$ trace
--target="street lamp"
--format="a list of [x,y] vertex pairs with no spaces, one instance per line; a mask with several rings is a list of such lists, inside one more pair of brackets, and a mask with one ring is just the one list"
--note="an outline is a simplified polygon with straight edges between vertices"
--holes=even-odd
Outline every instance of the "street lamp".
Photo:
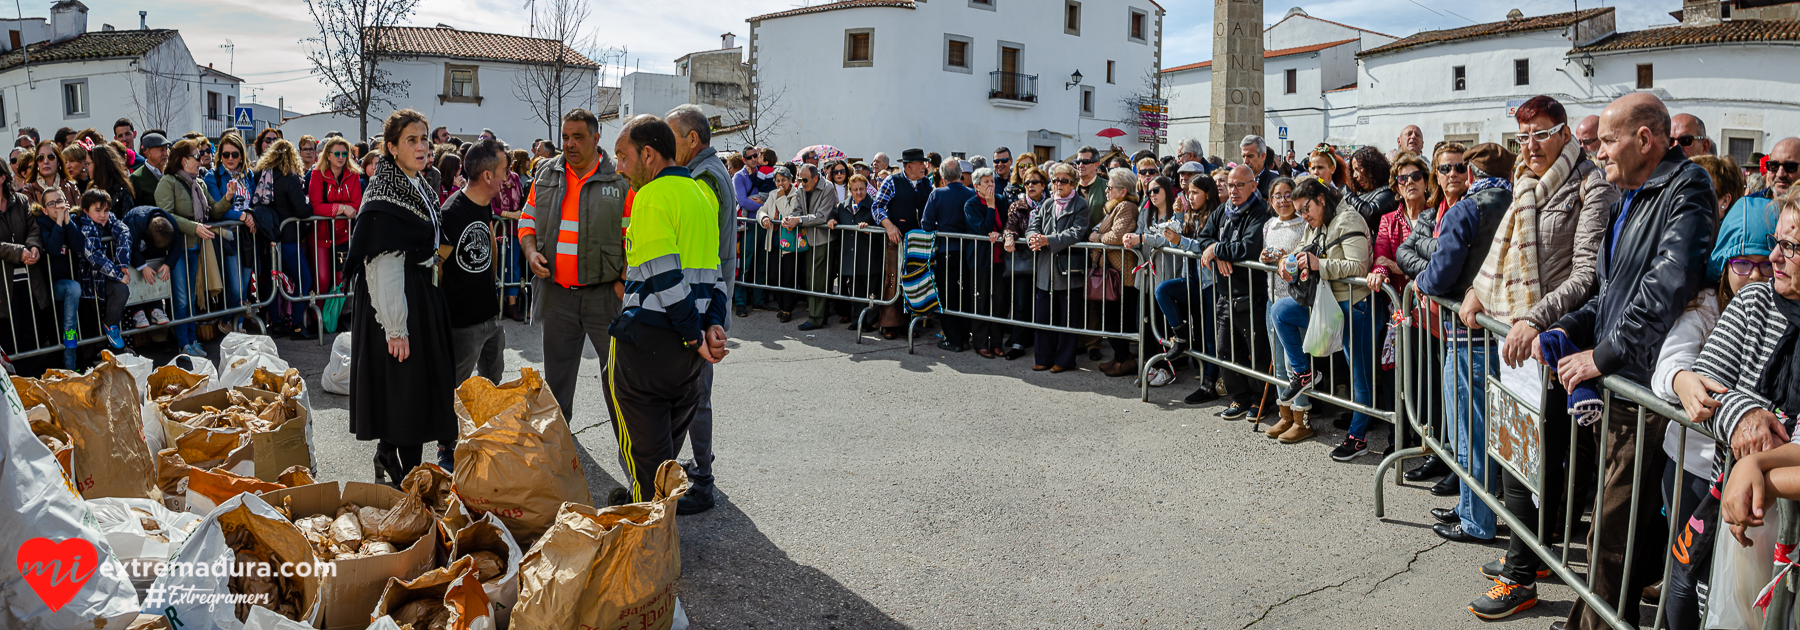
[[1080,84],[1083,78],[1081,73],[1078,69],[1072,73],[1070,82],[1065,84],[1065,90],[1071,89],[1074,86]]

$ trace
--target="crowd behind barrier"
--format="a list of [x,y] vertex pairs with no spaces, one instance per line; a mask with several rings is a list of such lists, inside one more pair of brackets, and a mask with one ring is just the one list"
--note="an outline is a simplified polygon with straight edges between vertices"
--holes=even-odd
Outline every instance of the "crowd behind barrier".
[[[1329,456],[1342,462],[1379,451],[1374,511],[1384,517],[1387,469],[1457,503],[1430,511],[1436,534],[1457,543],[1510,538],[1506,558],[1480,568],[1494,584],[1468,608],[1483,619],[1503,618],[1537,604],[1535,581],[1554,575],[1580,596],[1569,627],[1786,627],[1795,599],[1800,487],[1775,473],[1800,467],[1787,408],[1800,405],[1795,362],[1800,194],[1789,190],[1800,167],[1800,138],[1778,141],[1764,164],[1740,166],[1711,152],[1698,118],[1669,115],[1655,98],[1634,94],[1609,107],[1607,116],[1570,121],[1555,100],[1537,96],[1518,108],[1520,154],[1496,144],[1423,146],[1422,133],[1403,133],[1394,152],[1319,146],[1302,157],[1277,155],[1259,136],[1243,138],[1239,160],[1205,156],[1192,140],[1165,156],[1083,147],[1063,163],[1002,149],[966,160],[908,149],[896,163],[880,153],[868,163],[808,151],[789,163],[755,146],[725,157],[737,195],[735,313],[766,309],[805,332],[845,323],[856,335],[906,336],[909,353],[935,327],[938,349],[1013,360],[1031,356],[1034,371],[1070,372],[1082,355],[1107,377],[1135,377],[1142,397],[1195,375],[1189,405],[1229,398],[1223,418],[1248,421],[1282,444],[1312,443],[1324,404],[1342,411],[1345,436]],[[50,367],[80,368],[83,348],[172,335],[182,352],[204,352],[195,339],[248,325],[309,340],[334,332],[350,300],[344,258],[373,151],[335,135],[288,142],[274,129],[255,140],[143,133],[121,119],[110,141],[91,129],[49,142],[22,134],[4,176],[0,255],[8,274],[6,355]],[[509,153],[509,179],[494,198],[489,261],[508,317],[529,320],[535,279],[519,241],[519,216],[538,160],[556,155],[553,142]],[[457,145],[436,129],[428,179],[443,203],[466,182]],[[1387,425],[1385,450],[1371,450],[1370,436]],[[1599,140],[1608,125],[1631,139]]]

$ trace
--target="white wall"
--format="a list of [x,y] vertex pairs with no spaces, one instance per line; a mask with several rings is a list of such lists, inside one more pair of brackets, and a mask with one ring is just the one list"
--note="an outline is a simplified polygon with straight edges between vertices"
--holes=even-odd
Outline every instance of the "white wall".
[[1210,134],[1211,66],[1195,69],[1163,74],[1168,93],[1170,122],[1169,138],[1172,144],[1178,145],[1182,139],[1191,138],[1199,140],[1203,146],[1209,146]]
[[1674,113],[1689,113],[1701,118],[1722,154],[1729,150],[1728,137],[1752,139],[1752,151],[1767,152],[1779,139],[1800,134],[1800,87],[1791,76],[1767,70],[1790,65],[1800,49],[1792,43],[1751,44],[1634,51],[1627,54],[1594,55],[1595,74],[1587,97],[1569,105],[1572,115],[1598,113],[1609,100],[1636,89],[1636,64],[1653,64],[1654,86],[1650,91],[1660,96]]
[[0,19],[0,52],[12,50],[9,32],[16,30],[21,32],[21,43],[26,46],[47,40],[50,36],[50,24],[45,18],[28,18],[20,19]]
[[[1145,73],[1156,66],[1158,11],[1148,0],[1084,0],[1081,35],[1064,34],[1060,2],[1050,11],[1041,5],[1048,0],[999,0],[994,11],[972,7],[963,0],[917,3],[915,9],[877,7],[835,10],[752,23],[752,72],[762,95],[786,89],[787,125],[767,143],[784,157],[812,144],[831,144],[858,158],[915,147],[943,153],[987,154],[1000,145],[1019,153],[1031,150],[1031,133],[1047,129],[1054,138],[1054,154],[1061,158],[1085,143],[1105,149],[1108,141],[1093,134],[1111,126],[1128,132],[1116,143],[1130,151],[1144,147],[1136,143],[1135,121],[1126,121],[1120,100],[1141,89]],[[999,69],[999,41],[1021,44],[1019,72],[1038,76],[1037,104],[1021,109],[989,103],[990,73]],[[846,28],[873,28],[873,67],[845,68],[842,54]],[[944,70],[945,34],[972,37],[969,73]],[[1083,117],[1080,111],[1081,88],[1064,89],[1071,72],[1082,72],[1084,85],[1095,87],[1095,116]],[[1146,44],[1127,39],[1130,7],[1148,13]],[[1115,60],[1115,83],[1106,83],[1105,60]]]
[[[1353,94],[1348,102],[1349,112],[1344,111],[1343,97],[1338,97],[1335,105],[1327,102],[1326,90],[1334,90],[1355,81],[1355,54],[1362,46],[1360,40],[1321,50],[1265,59],[1265,127],[1262,135],[1272,145],[1285,152],[1290,144],[1299,153],[1330,137],[1328,130],[1333,118],[1354,113],[1355,100]],[[1211,67],[1164,74],[1171,87],[1171,140],[1177,142],[1182,138],[1193,137],[1205,143],[1209,141],[1210,80]],[[1271,31],[1297,31],[1319,21],[1296,17],[1280,24]],[[1333,29],[1309,29],[1328,37],[1337,37],[1352,29],[1326,24]],[[1296,71],[1296,94],[1286,94],[1286,72],[1289,68]],[[1324,43],[1290,39],[1286,43],[1290,48]],[[1281,127],[1287,127],[1286,139],[1281,137]],[[1237,156],[1220,156],[1231,160]]]
[[[1584,111],[1575,104],[1589,91],[1580,66],[1565,57],[1572,45],[1560,29],[1431,45],[1363,58],[1359,71],[1356,144],[1392,148],[1401,129],[1410,124],[1421,127],[1427,148],[1449,136],[1476,136],[1477,142],[1505,143],[1517,130],[1516,122],[1508,116],[1507,102],[1546,93],[1565,103],[1573,117]],[[1530,85],[1514,86],[1514,59],[1530,59]],[[1455,65],[1466,68],[1466,90],[1452,91],[1452,72]]]
[[1350,39],[1358,39],[1364,32],[1360,30],[1305,16],[1292,16],[1278,21],[1264,31],[1265,50],[1277,50]]
[[684,76],[642,72],[634,72],[623,76],[621,88],[620,111],[622,120],[644,113],[662,116],[674,107],[689,102],[689,78]]
[[[395,79],[410,82],[406,94],[394,99],[400,108],[412,108],[426,115],[432,127],[445,126],[451,134],[475,136],[485,128],[493,130],[499,138],[513,148],[529,148],[533,139],[556,137],[552,129],[534,116],[532,104],[517,98],[514,79],[526,68],[523,64],[422,57],[407,60],[383,62],[382,67],[394,73]],[[331,113],[327,112],[289,120],[282,128],[285,136],[292,138],[305,133],[321,138],[326,131],[336,129],[353,139],[358,133],[359,121],[354,114]],[[445,64],[478,66],[480,103],[442,102],[438,96],[444,92],[444,68]],[[570,68],[580,86],[565,107],[595,108],[598,70]],[[379,134],[380,123],[390,111],[371,111],[368,136]]]

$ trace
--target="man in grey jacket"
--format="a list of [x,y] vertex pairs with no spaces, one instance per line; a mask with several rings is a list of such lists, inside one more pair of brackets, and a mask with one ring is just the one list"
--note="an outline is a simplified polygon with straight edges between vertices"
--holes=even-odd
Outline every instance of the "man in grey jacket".
[[[729,172],[710,143],[710,123],[700,109],[693,104],[685,104],[672,109],[665,118],[676,133],[676,162],[686,164],[693,178],[711,189],[719,204],[719,249],[723,295],[732,296],[737,261],[735,254],[737,232],[735,222],[737,201]],[[692,487],[678,502],[677,514],[685,515],[703,512],[714,506],[713,450],[712,445],[713,411],[711,398],[714,368],[710,362],[702,366],[701,385],[703,392],[688,432],[693,461],[687,470]],[[732,322],[731,315],[727,313],[723,328],[729,332]]]

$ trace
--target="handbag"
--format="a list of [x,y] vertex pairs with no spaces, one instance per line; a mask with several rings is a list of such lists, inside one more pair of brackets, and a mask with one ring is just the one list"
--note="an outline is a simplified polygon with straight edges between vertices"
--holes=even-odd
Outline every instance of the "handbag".
[[1120,297],[1121,276],[1120,271],[1105,265],[1089,269],[1087,276],[1087,287],[1086,294],[1088,300],[1103,301],[1118,301]]
[[[325,333],[333,333],[338,331],[338,326],[347,298],[342,296],[325,299],[320,306],[321,324]],[[345,293],[348,287],[344,284],[340,283],[333,288],[332,293]]]
[[[1302,270],[1294,273],[1293,279],[1289,281],[1289,294],[1297,302],[1304,305],[1314,302],[1314,296],[1320,281],[1319,270]],[[1323,253],[1350,238],[1357,237],[1367,238],[1366,233],[1360,232],[1349,233],[1322,245],[1316,242],[1303,247],[1298,253],[1306,253],[1317,259],[1323,259]],[[1323,237],[1322,232],[1319,238]]]
[[784,253],[796,253],[808,251],[810,247],[804,233],[806,228],[798,228],[792,229],[781,227],[778,236],[780,251]]

